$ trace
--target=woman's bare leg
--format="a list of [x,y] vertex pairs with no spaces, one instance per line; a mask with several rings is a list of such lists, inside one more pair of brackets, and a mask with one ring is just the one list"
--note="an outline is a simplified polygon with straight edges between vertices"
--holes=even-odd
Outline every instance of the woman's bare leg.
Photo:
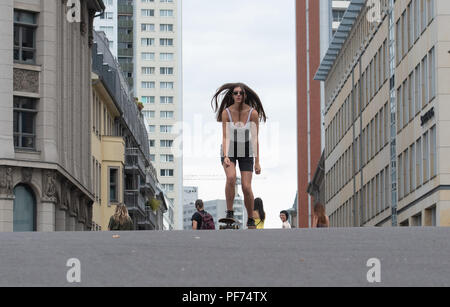
[[253,194],[251,185],[253,172],[249,172],[243,171],[245,172],[241,172],[241,178],[242,188],[244,196],[244,202],[247,212],[247,214],[249,218],[253,218],[254,204],[254,196]]
[[235,196],[236,174],[236,166],[232,161],[230,165],[228,167],[224,164],[223,163],[224,170],[226,174],[226,181],[225,192],[227,208],[228,211],[233,211],[233,204]]

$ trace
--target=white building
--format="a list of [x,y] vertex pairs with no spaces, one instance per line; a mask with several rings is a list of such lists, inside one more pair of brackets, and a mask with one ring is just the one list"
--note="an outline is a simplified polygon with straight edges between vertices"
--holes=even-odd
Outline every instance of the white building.
[[176,124],[182,122],[182,100],[181,41],[181,1],[173,0],[165,0],[155,1],[149,0],[147,1],[135,1],[134,9],[135,27],[134,36],[135,40],[134,57],[134,85],[136,95],[145,106],[143,112],[149,123],[149,139],[151,156],[150,158],[157,171],[159,181],[165,189],[168,197],[173,205],[169,210],[169,219],[173,229],[181,230],[183,226],[182,185],[182,149],[178,144],[181,137]]
[[113,55],[117,58],[118,52],[117,53],[118,47],[118,0],[103,0],[106,8],[104,14],[94,19],[94,29],[97,31],[103,31],[106,35],[109,41],[110,47],[109,45],[111,51]]

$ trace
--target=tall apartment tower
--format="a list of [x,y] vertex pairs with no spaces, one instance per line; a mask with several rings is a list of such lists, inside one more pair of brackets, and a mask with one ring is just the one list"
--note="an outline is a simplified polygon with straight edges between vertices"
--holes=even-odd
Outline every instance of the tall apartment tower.
[[170,201],[169,208],[169,219],[171,223],[171,228],[179,230],[183,229],[183,213],[182,158],[180,144],[180,137],[177,123],[182,123],[182,103],[181,38],[181,0],[150,0],[144,1],[135,1],[135,49],[134,56],[135,93],[139,100],[145,104],[143,112],[149,123],[150,158],[157,172],[159,181],[165,190]]
[[101,31],[105,33],[107,38],[109,42],[109,48],[112,54],[117,58],[118,54],[118,0],[103,0],[105,7],[105,12],[99,17],[94,19],[94,29],[97,31]]
[[450,8],[447,0],[381,0],[379,9],[367,6],[364,0],[352,0],[343,20],[344,26],[339,28],[315,77],[325,82],[326,102],[325,117],[326,139],[325,159],[326,207],[332,227],[361,226],[450,226],[449,171],[449,142],[446,136],[449,121],[447,80],[450,64],[448,53],[449,38],[446,33],[450,23]]
[[338,26],[340,13],[348,7],[349,1],[315,0],[296,0],[296,9],[297,49],[297,133],[298,159],[298,186],[297,207],[298,227],[307,228],[311,226],[311,217],[314,201],[307,192],[309,183],[311,182],[325,146],[324,141],[323,120],[322,111],[324,107],[324,86],[314,80],[314,75],[333,35],[333,29]]
[[127,0],[111,0],[117,3],[117,37],[118,47],[117,54],[119,63],[130,88],[134,88],[134,69],[133,60],[135,47],[134,36],[134,29],[135,23],[134,19],[135,9],[135,2],[139,2],[141,1]]

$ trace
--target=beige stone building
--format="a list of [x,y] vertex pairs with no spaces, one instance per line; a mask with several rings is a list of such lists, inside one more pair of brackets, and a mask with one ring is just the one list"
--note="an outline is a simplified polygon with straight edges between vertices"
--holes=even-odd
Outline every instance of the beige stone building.
[[[330,216],[331,225],[337,227],[366,226],[450,226],[450,162],[447,157],[450,152],[450,140],[445,136],[450,124],[450,111],[447,100],[449,96],[450,52],[450,2],[446,0],[380,0],[380,6],[367,6],[366,0],[352,0],[339,28],[336,33],[316,75],[317,80],[325,81],[325,197],[327,212]],[[389,8],[394,10],[390,21]]]
[[72,15],[66,1],[46,0],[1,0],[0,5],[0,76],[0,231],[70,231],[91,229],[93,195],[91,175],[91,148],[90,119],[92,23],[95,15],[104,9],[103,2],[99,0],[82,0]]

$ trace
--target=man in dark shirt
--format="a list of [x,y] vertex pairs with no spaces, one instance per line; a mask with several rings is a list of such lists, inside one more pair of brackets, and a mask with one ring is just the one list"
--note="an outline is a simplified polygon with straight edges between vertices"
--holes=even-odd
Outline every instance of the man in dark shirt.
[[200,213],[204,214],[204,206],[203,201],[199,199],[195,202],[195,206],[197,210],[198,211],[194,213],[191,219],[192,223],[192,229],[195,230],[201,229],[202,225],[202,216]]

